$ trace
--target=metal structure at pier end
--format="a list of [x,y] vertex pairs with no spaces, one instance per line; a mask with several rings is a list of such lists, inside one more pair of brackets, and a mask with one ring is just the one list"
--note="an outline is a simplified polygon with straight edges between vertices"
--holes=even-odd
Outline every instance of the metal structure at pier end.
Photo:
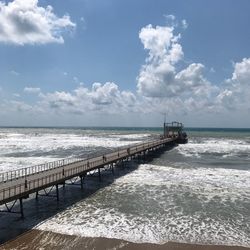
[[[22,218],[24,217],[23,200],[27,198],[35,192],[37,200],[39,194],[49,196],[54,186],[56,189],[56,197],[59,201],[59,185],[64,185],[67,180],[73,180],[77,177],[80,177],[81,188],[83,188],[83,181],[87,174],[94,170],[98,171],[99,178],[101,181],[101,169],[108,166],[114,173],[114,166],[125,160],[130,160],[136,157],[142,157],[144,158],[150,153],[161,149],[172,144],[187,142],[183,138],[182,124],[174,122],[171,126],[165,123],[164,124],[164,135],[157,140],[146,142],[121,149],[114,150],[113,152],[87,159],[79,158],[71,158],[20,169],[15,170],[3,173],[0,173],[0,206],[4,208],[0,212],[20,213]],[[18,212],[16,204],[19,200],[19,206]]]
[[176,138],[176,143],[181,143],[179,144],[187,143],[188,141],[187,135],[185,131],[184,133],[184,127],[182,123],[178,122],[173,122],[171,123],[164,123],[164,138]]

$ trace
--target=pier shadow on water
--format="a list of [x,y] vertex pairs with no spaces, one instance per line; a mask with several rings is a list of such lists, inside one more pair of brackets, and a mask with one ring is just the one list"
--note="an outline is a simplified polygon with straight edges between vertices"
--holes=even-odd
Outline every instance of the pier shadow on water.
[[[118,163],[114,168],[114,176],[110,168],[104,168],[101,172],[101,181],[99,181],[98,171],[87,176],[84,181],[83,189],[81,189],[79,178],[73,185],[68,181],[64,188],[60,185],[59,192],[59,201],[56,200],[56,197],[48,196],[38,196],[38,200],[35,199],[35,194],[31,194],[29,198],[23,202],[24,210],[24,219],[20,218],[20,214],[0,213],[0,245],[5,243],[32,229],[36,226],[45,221],[48,220],[57,214],[65,210],[80,201],[94,195],[97,191],[110,185],[117,179],[134,171],[142,164],[151,162],[155,158],[159,158],[164,152],[172,149],[176,145],[170,145],[162,149],[153,152],[149,152],[145,158],[141,155],[140,157],[131,160]],[[50,194],[55,196],[56,192],[54,188]],[[15,210],[19,211],[19,204],[18,201]],[[5,206],[0,206],[1,211]]]

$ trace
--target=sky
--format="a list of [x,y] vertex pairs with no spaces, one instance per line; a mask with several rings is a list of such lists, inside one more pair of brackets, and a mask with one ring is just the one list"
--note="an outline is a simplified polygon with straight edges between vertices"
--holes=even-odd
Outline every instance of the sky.
[[0,0],[0,126],[161,126],[166,116],[166,121],[181,121],[188,127],[250,127],[250,13],[250,0],[212,0],[208,1],[192,0],[135,0],[20,0],[4,1]]

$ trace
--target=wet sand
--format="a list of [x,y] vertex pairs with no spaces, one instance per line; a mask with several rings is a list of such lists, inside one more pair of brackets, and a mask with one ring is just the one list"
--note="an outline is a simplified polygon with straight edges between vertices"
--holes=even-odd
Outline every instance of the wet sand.
[[157,244],[143,243],[134,243],[122,240],[115,239],[101,238],[96,238],[80,237],[68,235],[59,234],[45,231],[35,230],[34,229],[22,234],[16,238],[7,242],[0,246],[1,250],[17,249],[28,250],[39,250],[43,249],[50,250],[57,250],[61,249],[65,250],[72,249],[76,250],[81,249],[90,249],[101,250],[108,249],[113,250],[117,249],[130,250],[172,250],[246,250],[250,248],[241,247],[235,246],[225,246],[203,245],[198,245],[177,243],[171,242],[161,245]]

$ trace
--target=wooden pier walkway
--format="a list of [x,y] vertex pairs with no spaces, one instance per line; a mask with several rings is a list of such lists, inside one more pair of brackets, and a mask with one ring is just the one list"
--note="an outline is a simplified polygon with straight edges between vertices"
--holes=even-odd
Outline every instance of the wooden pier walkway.
[[[58,186],[75,177],[80,177],[81,185],[83,188],[83,180],[87,173],[94,170],[98,170],[100,179],[101,174],[100,170],[106,166],[110,166],[113,172],[114,165],[123,160],[128,159],[141,154],[145,156],[149,151],[156,150],[167,145],[175,142],[177,138],[165,138],[136,145],[134,145],[124,149],[119,149],[111,153],[88,159],[77,158],[71,159],[71,158],[43,164],[39,165],[7,172],[3,173],[0,173],[0,205],[5,205],[6,210],[0,212],[7,212],[20,213],[22,217],[24,216],[23,209],[23,199],[28,198],[30,194],[35,193],[37,198],[40,191],[50,187],[56,186],[56,196],[59,200],[59,195]],[[20,211],[16,212],[13,209],[18,199],[20,204]],[[7,203],[13,203],[10,205]]]

